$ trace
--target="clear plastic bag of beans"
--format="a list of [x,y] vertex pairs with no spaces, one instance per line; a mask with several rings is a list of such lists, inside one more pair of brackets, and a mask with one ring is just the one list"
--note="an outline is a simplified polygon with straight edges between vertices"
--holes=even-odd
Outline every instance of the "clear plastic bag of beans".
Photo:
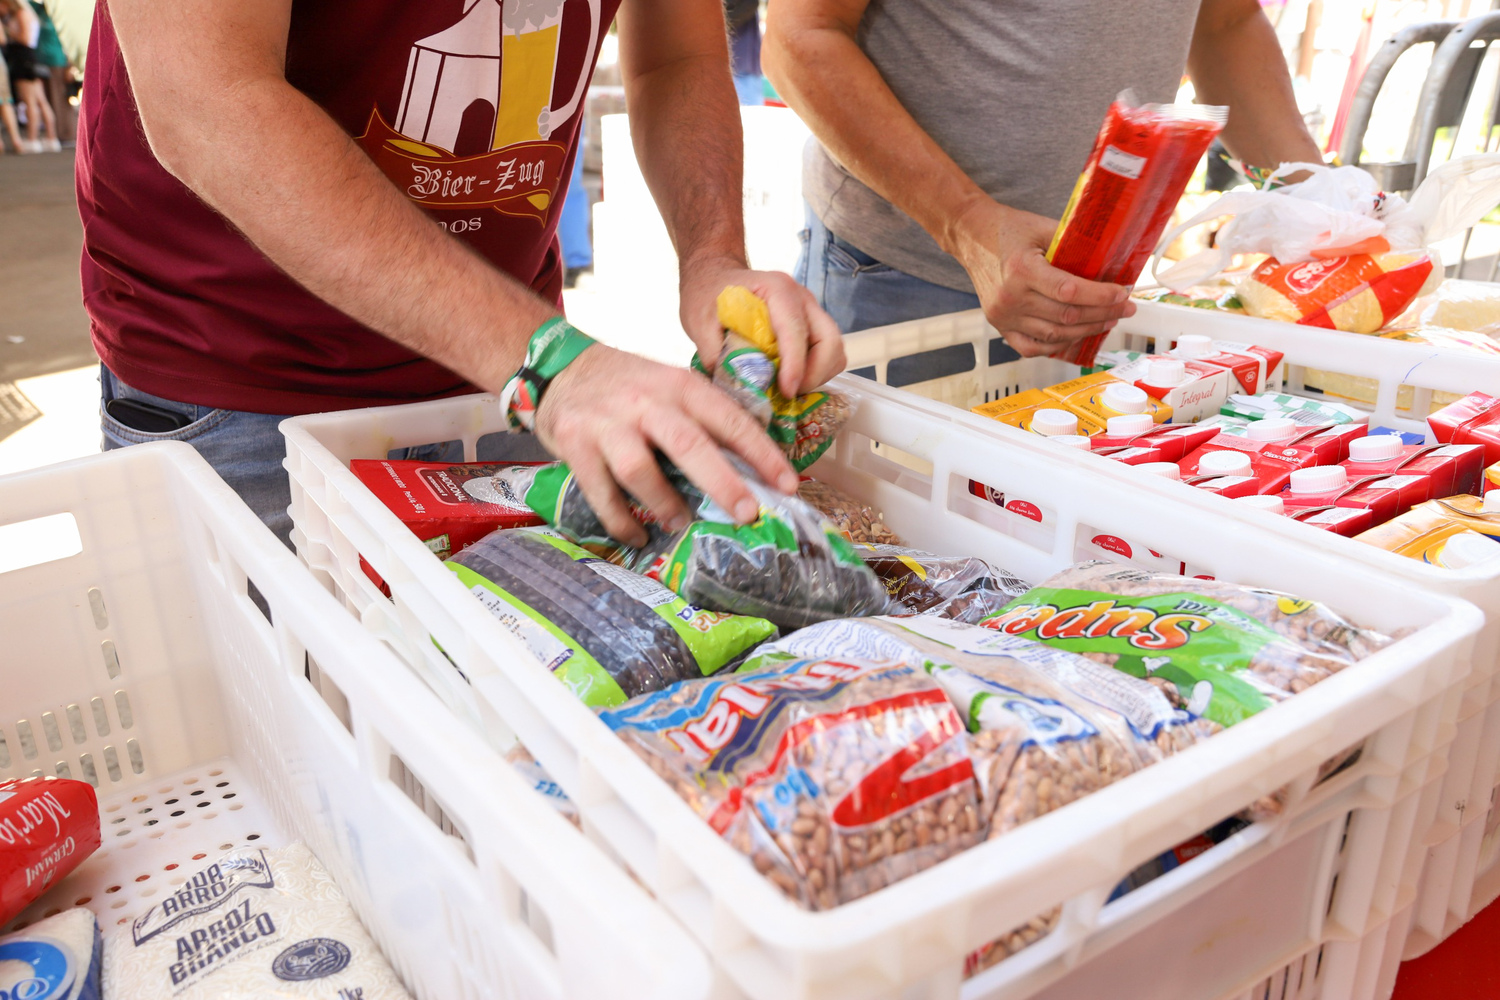
[[944,692],[920,667],[897,659],[803,658],[773,651],[757,659],[754,670],[682,684],[601,713],[601,718],[657,771],[718,832],[750,858],[755,867],[801,906],[824,910],[862,896],[934,864],[982,839],[981,800],[962,719]]
[[610,538],[565,465],[517,466],[497,474],[542,517],[584,548],[661,583],[697,607],[719,612],[763,618],[783,628],[798,628],[831,618],[883,612],[888,604],[885,589],[843,534],[801,497],[783,495],[758,480],[740,459],[729,456],[760,505],[759,516],[750,524],[738,525],[669,463],[662,464],[670,483],[682,493],[694,520],[674,534],[655,522],[647,522],[648,542],[639,549],[622,548]]
[[[1219,726],[1172,707],[1158,688],[1080,657],[972,625],[924,615],[823,623],[759,647],[747,663],[753,665],[773,653],[837,656],[842,649],[918,665],[941,686],[968,725],[970,754],[981,793],[985,839],[993,839],[1133,773],[1219,731]],[[988,967],[1050,933],[1061,911],[1054,908],[977,950],[965,964],[969,975]]]
[[857,549],[865,562],[882,581],[892,602],[890,612],[932,615],[975,624],[1029,590],[1030,585],[1004,570],[972,556],[944,556],[896,545],[865,545]]

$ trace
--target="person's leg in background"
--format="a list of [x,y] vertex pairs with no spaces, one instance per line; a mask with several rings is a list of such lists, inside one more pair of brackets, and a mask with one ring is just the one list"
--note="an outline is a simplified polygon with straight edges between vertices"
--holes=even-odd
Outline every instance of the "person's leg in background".
[[585,139],[580,137],[579,148],[576,155],[571,178],[559,219],[558,235],[562,250],[565,270],[565,287],[574,287],[581,272],[592,269],[593,255],[590,233],[590,200],[584,181],[583,152],[586,147]]
[[[725,10],[732,18],[744,16],[744,20],[738,25],[731,23],[729,40],[732,76],[739,103],[743,106],[763,106],[765,102],[763,77],[760,63],[761,39],[758,4],[747,4],[751,9],[742,14],[730,9]],[[736,4],[729,7],[737,7],[743,4]]]
[[[18,126],[11,87],[8,68],[3,55],[4,46],[0,43],[0,125],[9,139],[15,152],[19,154],[27,151],[23,146]],[[0,153],[3,153],[3,141],[0,141]],[[0,29],[1,36],[4,29]]]

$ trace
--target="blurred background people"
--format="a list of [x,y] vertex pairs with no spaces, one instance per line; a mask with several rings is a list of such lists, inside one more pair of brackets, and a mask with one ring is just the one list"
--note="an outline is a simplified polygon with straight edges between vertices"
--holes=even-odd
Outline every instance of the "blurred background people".
[[37,47],[41,32],[41,20],[26,0],[0,0],[0,20],[8,38],[5,54],[15,99],[25,106],[26,124],[24,151],[35,152],[60,149],[53,112],[45,91],[45,81],[50,75],[49,69],[37,60]]

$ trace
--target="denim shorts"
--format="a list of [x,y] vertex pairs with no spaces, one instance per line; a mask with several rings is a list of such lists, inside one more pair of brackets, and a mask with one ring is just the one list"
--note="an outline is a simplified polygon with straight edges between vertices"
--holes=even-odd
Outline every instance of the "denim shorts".
[[[291,547],[290,486],[283,464],[287,449],[278,425],[286,416],[262,414],[178,402],[137,390],[120,381],[108,368],[101,365],[101,425],[104,451],[154,441],[178,440],[191,444],[283,543]],[[115,399],[134,399],[183,415],[190,423],[171,432],[145,432],[126,426],[106,411],[104,405]],[[444,462],[462,460],[461,443],[448,442],[394,451],[388,457]]]

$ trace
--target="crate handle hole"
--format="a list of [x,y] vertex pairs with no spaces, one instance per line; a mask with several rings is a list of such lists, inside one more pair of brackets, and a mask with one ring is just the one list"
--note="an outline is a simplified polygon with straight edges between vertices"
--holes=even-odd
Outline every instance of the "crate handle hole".
[[76,520],[71,513],[63,513],[0,525],[0,574],[49,563],[74,556],[82,552],[82,544]]

